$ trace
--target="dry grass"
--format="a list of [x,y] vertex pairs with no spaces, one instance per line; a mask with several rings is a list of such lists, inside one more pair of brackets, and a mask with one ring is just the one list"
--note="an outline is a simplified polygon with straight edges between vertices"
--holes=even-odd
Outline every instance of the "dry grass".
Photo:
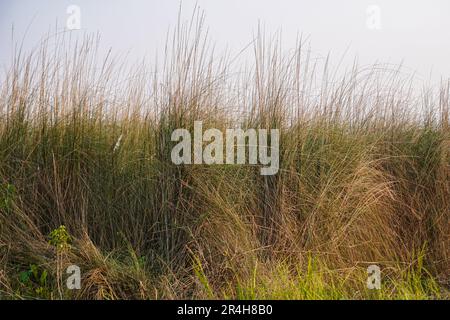
[[[258,33],[254,46],[255,60],[252,68],[235,72],[229,59],[215,56],[202,28],[203,18],[198,16],[189,24],[180,24],[167,46],[164,64],[148,73],[142,67],[128,68],[110,56],[103,61],[96,57],[96,39],[88,38],[71,47],[61,35],[55,47],[44,41],[40,49],[26,56],[18,51],[0,87],[0,296],[4,298],[143,299],[216,298],[336,299],[341,298],[448,298],[450,215],[450,176],[449,83],[443,83],[439,94],[416,94],[401,72],[378,65],[367,69],[354,68],[337,81],[327,66],[311,59],[301,40],[295,51],[282,55],[279,45]],[[280,172],[274,176],[259,176],[259,167],[242,165],[174,166],[170,159],[172,131],[177,128],[192,128],[194,120],[202,120],[209,127],[277,128],[281,129]],[[378,263],[383,269],[383,289],[375,292],[366,289],[366,266]],[[65,268],[72,263],[82,267],[82,290],[65,290]],[[58,249],[48,243],[48,234],[63,224],[73,240],[68,248]],[[32,264],[49,274],[46,282],[21,283],[20,274]]]

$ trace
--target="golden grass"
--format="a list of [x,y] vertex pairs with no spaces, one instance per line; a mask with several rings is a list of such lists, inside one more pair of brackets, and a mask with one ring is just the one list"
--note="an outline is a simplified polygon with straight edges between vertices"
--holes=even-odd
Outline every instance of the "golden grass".
[[[368,69],[354,68],[339,80],[327,77],[329,65],[319,74],[319,63],[309,58],[301,40],[294,51],[283,55],[276,42],[269,42],[259,33],[254,44],[255,62],[250,70],[236,72],[227,58],[215,56],[202,29],[201,15],[185,26],[181,23],[168,43],[164,63],[150,72],[137,68],[132,72],[109,55],[104,61],[96,58],[96,39],[88,38],[71,47],[61,38],[54,47],[45,41],[40,49],[26,56],[18,51],[0,87],[0,298],[134,299],[221,298],[332,299],[448,298],[450,182],[449,82],[443,83],[438,95],[416,95],[400,72],[377,65]],[[205,126],[221,129],[240,124],[243,128],[277,128],[281,130],[280,171],[276,176],[260,176],[257,165],[174,166],[170,160],[171,132],[178,127],[192,129],[194,120],[202,120]],[[72,263],[82,267],[82,289],[75,292],[64,288],[65,268]],[[377,263],[383,270],[383,287],[381,291],[366,290],[366,267]],[[63,224],[73,240],[70,246],[61,251],[49,244],[48,234]],[[22,283],[19,276],[32,264],[49,273],[46,283]]]

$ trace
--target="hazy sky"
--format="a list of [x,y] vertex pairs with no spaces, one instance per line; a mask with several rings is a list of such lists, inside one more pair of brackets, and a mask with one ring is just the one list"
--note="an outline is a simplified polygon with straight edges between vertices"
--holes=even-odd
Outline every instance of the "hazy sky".
[[[254,0],[183,0],[182,5],[186,18],[196,3],[205,13],[211,37],[217,44],[219,48],[226,45],[237,51],[249,43],[260,20],[264,24],[267,32],[282,30],[285,48],[293,46],[298,33],[309,36],[313,53],[324,56],[329,52],[336,61],[347,50],[348,64],[356,55],[362,65],[377,62],[403,63],[407,68],[418,72],[419,77],[428,79],[431,70],[435,81],[441,76],[450,78],[450,0]],[[117,52],[131,51],[131,57],[153,56],[157,47],[163,46],[168,28],[176,24],[180,1],[176,0],[32,0],[0,0],[0,63],[7,63],[11,50],[11,26],[14,25],[16,39],[22,39],[28,27],[24,45],[29,48],[36,44],[41,37],[58,22],[59,27],[65,27],[68,17],[67,8],[71,5],[79,6],[81,30],[71,32],[100,32],[103,47],[111,47]]]

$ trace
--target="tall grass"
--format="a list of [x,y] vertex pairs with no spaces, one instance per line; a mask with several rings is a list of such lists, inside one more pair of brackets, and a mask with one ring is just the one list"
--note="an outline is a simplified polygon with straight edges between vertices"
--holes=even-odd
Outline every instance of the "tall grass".
[[[366,69],[355,66],[341,77],[332,76],[328,62],[314,61],[301,38],[295,49],[283,54],[280,43],[257,32],[254,43],[254,61],[247,69],[235,69],[231,58],[216,55],[203,27],[203,16],[197,15],[188,23],[180,23],[166,44],[164,61],[151,70],[142,64],[130,69],[114,56],[99,57],[97,39],[89,37],[73,43],[60,34],[51,45],[48,40],[28,55],[18,50],[0,86],[0,296],[4,298],[69,298],[80,299],[159,298],[268,298],[285,299],[448,298],[449,260],[450,173],[449,82],[443,82],[438,94],[416,92],[410,81],[397,71],[378,64]],[[202,120],[205,127],[279,128],[281,132],[280,171],[276,176],[261,176],[256,165],[174,165],[170,160],[172,130],[179,128],[193,129],[194,120]],[[82,290],[65,290],[65,268],[74,263],[82,269]],[[382,290],[366,290],[366,267],[376,263],[382,268]],[[71,241],[63,250],[49,244],[49,234],[63,224],[67,228]],[[32,266],[49,275],[45,283],[21,281],[20,275]]]

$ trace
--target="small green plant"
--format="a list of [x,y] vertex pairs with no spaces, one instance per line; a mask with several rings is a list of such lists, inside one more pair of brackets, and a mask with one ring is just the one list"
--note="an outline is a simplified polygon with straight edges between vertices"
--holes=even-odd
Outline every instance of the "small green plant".
[[70,248],[71,238],[64,225],[61,225],[61,226],[51,232],[49,236],[49,244],[54,245],[57,249],[61,249]]
[[41,268],[34,264],[31,264],[29,269],[20,273],[19,278],[20,283],[24,286],[27,292],[35,295],[40,298],[47,298],[50,296],[50,292],[48,284],[48,274],[47,270]]

